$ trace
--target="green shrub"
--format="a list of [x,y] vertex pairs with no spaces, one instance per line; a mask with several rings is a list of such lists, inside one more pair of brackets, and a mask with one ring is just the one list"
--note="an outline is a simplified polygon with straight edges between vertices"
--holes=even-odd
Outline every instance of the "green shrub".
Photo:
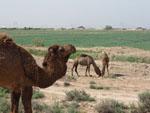
[[43,93],[39,91],[34,91],[32,97],[33,99],[37,99],[44,98],[45,97]]
[[50,113],[65,113],[63,105],[59,104],[59,102],[55,102],[50,108]]
[[79,91],[75,89],[76,90],[72,90],[68,92],[66,92],[66,96],[67,100],[72,101],[72,100],[77,101],[94,101],[96,100],[92,97],[89,97],[91,96],[84,91]]
[[145,113],[146,113],[150,112],[150,92],[149,91],[145,91],[147,92],[144,92],[140,94],[139,95],[139,103],[140,101],[139,106],[139,111]]
[[90,81],[90,84],[96,84],[96,82],[94,81]]
[[0,86],[0,97],[2,97],[6,96],[9,92],[9,90],[5,88],[1,88]]
[[144,59],[143,57],[131,56],[120,55],[118,56],[112,56],[111,60],[112,58],[112,61],[122,61],[127,62],[125,61],[131,62],[142,63],[146,63],[150,64],[150,58],[145,57]]
[[10,111],[10,106],[6,99],[7,98],[1,98],[0,96],[0,113],[9,113]]
[[52,113],[48,111],[50,111],[50,106],[46,105],[45,103],[41,103],[34,101],[33,103],[32,101],[32,105],[33,111],[35,113]]
[[111,100],[105,99],[107,100],[104,100],[100,103],[95,106],[97,107],[95,107],[98,113],[126,113],[127,105],[126,107],[123,103],[119,103],[119,102],[115,100]]
[[99,86],[95,84],[91,84],[90,87],[92,89],[103,90],[104,89],[105,90],[109,90],[111,88],[103,86]]
[[78,111],[79,104],[76,102],[74,102],[70,104],[69,105],[67,109],[67,113],[80,113],[79,109]]
[[73,76],[67,76],[67,80],[71,81],[73,81],[71,80],[76,81],[76,78]]

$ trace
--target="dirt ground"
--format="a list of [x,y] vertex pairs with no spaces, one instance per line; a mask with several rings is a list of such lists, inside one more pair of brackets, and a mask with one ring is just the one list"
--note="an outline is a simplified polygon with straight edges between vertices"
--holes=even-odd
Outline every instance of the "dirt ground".
[[[129,104],[138,102],[138,94],[144,91],[149,90],[150,90],[150,64],[139,63],[121,62],[110,62],[110,68],[109,66],[110,73],[109,77],[106,73],[104,78],[100,77],[100,78],[95,74],[92,65],[91,67],[91,71],[92,77],[88,77],[84,76],[85,72],[85,67],[80,66],[78,67],[78,71],[80,75],[80,77],[76,77],[75,71],[73,76],[77,79],[69,81],[66,76],[71,76],[71,68],[73,64],[73,60],[70,59],[67,65],[68,65],[68,69],[65,77],[60,80],[59,80],[52,86],[48,88],[44,89],[40,89],[41,91],[45,93],[46,97],[41,101],[43,101],[47,103],[52,103],[52,102],[65,100],[65,91],[69,91],[74,89],[83,90],[89,94],[96,99],[96,102],[82,102],[81,104],[81,108],[87,113],[97,113],[94,109],[95,104],[104,99],[114,99],[118,101],[123,102],[126,104]],[[150,52],[138,49],[132,49],[125,47],[115,47],[111,48],[100,48],[110,53],[109,54],[109,55],[114,54],[125,54],[137,56],[143,56],[150,57]],[[100,86],[105,87],[109,87],[109,89],[95,90],[97,89],[90,89],[90,82],[93,81]],[[41,65],[42,59],[41,57],[35,57],[37,61],[37,63]],[[100,60],[96,60],[96,64],[102,69],[101,61]],[[68,81],[71,85],[67,87],[63,86],[65,81]],[[100,49],[98,48],[88,48],[88,50],[90,49],[93,51],[97,51]],[[79,49],[83,49],[85,48],[81,48]]]

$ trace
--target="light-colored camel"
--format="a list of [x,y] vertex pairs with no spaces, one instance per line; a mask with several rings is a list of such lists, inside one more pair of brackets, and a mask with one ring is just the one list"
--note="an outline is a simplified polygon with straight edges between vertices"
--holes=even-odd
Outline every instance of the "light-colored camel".
[[109,66],[109,58],[106,52],[104,52],[102,58],[102,76],[106,75],[105,74],[105,67],[107,70],[108,76],[109,74],[109,68],[108,70]]
[[43,64],[43,68],[39,67],[34,59],[31,55],[31,54],[21,47],[17,45],[12,41],[6,41],[2,40],[8,38],[1,38],[2,37],[1,35],[0,39],[2,43],[0,43],[0,86],[11,90],[11,103],[12,101],[11,108],[11,113],[18,113],[18,109],[19,101],[20,97],[22,97],[22,102],[24,106],[24,109],[25,113],[32,113],[32,107],[31,103],[32,95],[32,90],[33,92],[32,86],[36,86],[41,88],[45,88],[51,86],[55,81],[59,79],[65,75],[67,69],[67,65],[66,64],[70,54],[76,51],[74,46],[70,45],[61,46],[59,45],[54,45],[48,48],[48,51],[44,59]]
[[79,76],[77,69],[77,68],[79,64],[83,66],[88,66],[86,67],[85,76],[87,76],[87,70],[90,77],[91,76],[90,73],[90,68],[91,64],[92,64],[97,75],[99,75],[99,78],[101,76],[101,72],[97,65],[96,64],[92,56],[90,56],[85,54],[81,54],[81,55],[76,58],[75,58],[72,69],[71,68],[72,74],[73,77],[73,71],[75,67],[75,71],[78,76]]

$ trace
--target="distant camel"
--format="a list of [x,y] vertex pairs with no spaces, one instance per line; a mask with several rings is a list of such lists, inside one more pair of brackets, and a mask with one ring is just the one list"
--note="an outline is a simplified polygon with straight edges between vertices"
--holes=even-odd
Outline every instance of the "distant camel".
[[71,68],[72,74],[73,77],[73,70],[75,67],[75,71],[78,76],[79,76],[77,69],[78,65],[79,64],[83,66],[87,66],[85,74],[86,77],[87,75],[87,70],[90,77],[91,76],[90,73],[90,65],[92,64],[97,75],[99,75],[99,78],[101,76],[101,72],[97,65],[96,64],[94,60],[91,56],[85,54],[81,54],[81,55],[76,58],[75,58],[72,69]]
[[25,113],[32,113],[32,106],[31,102],[33,90],[32,86],[36,86],[41,88],[45,88],[50,86],[57,80],[61,78],[66,74],[67,66],[67,61],[70,55],[76,51],[74,46],[70,45],[61,46],[59,45],[54,45],[48,48],[48,50],[43,62],[43,67],[38,66],[35,60],[31,54],[24,49],[13,42],[11,38],[5,34],[0,34],[0,86],[3,87],[7,88],[11,90],[11,113],[18,113],[19,100],[21,96],[22,97],[22,101],[24,108]]
[[109,76],[109,68],[108,70],[109,66],[109,58],[106,52],[104,52],[102,58],[102,76],[104,76],[105,72],[105,68],[107,68],[107,72]]

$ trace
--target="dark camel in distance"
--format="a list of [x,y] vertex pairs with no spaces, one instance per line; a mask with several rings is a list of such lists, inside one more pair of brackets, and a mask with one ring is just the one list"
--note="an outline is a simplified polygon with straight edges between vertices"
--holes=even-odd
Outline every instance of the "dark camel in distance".
[[19,100],[21,96],[22,97],[22,101],[24,108],[25,113],[32,113],[32,107],[31,103],[33,88],[32,90],[32,86],[36,86],[41,88],[45,88],[51,86],[54,82],[62,77],[66,74],[67,66],[66,64],[68,59],[70,55],[76,51],[75,47],[71,45],[59,46],[61,45],[54,45],[48,48],[48,50],[43,62],[43,67],[38,66],[35,60],[30,53],[29,53],[24,49],[21,47],[17,45],[5,34],[0,34],[0,86],[3,87],[7,88],[11,90],[11,113],[18,113]]
[[105,74],[105,69],[107,69],[107,72],[109,76],[109,68],[108,70],[109,66],[109,58],[107,53],[105,52],[104,51],[102,58],[102,76],[106,75]]
[[71,68],[72,74],[73,77],[73,71],[75,67],[75,71],[78,76],[79,76],[77,69],[77,68],[79,64],[83,66],[87,66],[86,69],[85,76],[87,76],[87,70],[90,77],[91,76],[90,73],[90,68],[91,64],[92,64],[96,73],[99,77],[101,76],[101,72],[97,65],[96,64],[93,58],[92,57],[92,56],[84,54],[81,54],[81,55],[76,58],[75,58],[72,69]]

